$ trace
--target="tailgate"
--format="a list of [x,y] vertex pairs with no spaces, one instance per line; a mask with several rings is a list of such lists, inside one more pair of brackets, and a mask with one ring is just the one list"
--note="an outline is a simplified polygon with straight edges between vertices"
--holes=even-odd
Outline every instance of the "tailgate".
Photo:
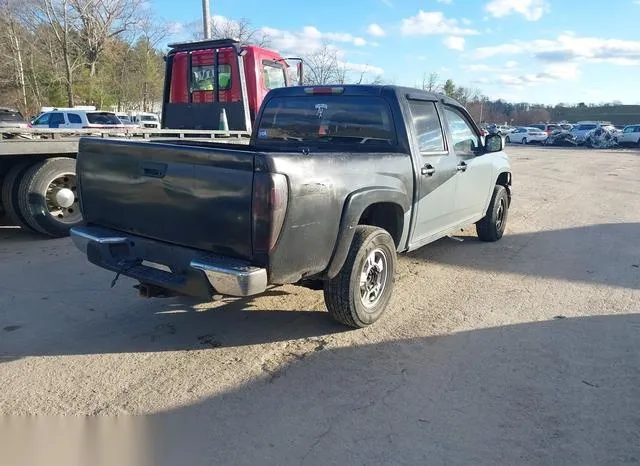
[[88,223],[107,227],[158,240],[239,258],[250,259],[252,254],[251,231],[251,210],[254,154],[248,151],[165,143],[117,141],[98,139],[81,139],[77,161],[80,195],[84,219]]

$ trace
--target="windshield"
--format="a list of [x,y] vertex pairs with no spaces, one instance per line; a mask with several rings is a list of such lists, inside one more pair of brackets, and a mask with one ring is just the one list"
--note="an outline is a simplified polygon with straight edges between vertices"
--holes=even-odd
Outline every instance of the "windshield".
[[142,115],[138,118],[142,121],[158,121],[158,119],[156,116],[152,115]]
[[91,113],[87,113],[87,119],[90,124],[111,125],[117,125],[121,124],[120,120],[116,116],[116,115],[112,113],[102,112],[95,112]]
[[313,96],[289,97],[272,98],[266,105],[257,132],[260,143],[269,143],[277,141],[292,140],[301,142],[359,144],[388,146],[396,143],[396,135],[390,108],[386,101],[380,97],[326,96]]

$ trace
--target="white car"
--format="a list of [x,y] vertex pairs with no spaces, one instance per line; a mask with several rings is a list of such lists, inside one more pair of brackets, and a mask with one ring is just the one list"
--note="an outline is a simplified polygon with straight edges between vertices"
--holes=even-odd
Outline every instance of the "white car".
[[99,111],[71,110],[55,110],[41,115],[30,125],[34,128],[54,128],[73,129],[94,128],[98,129],[121,128],[125,127],[122,122],[118,119],[115,113]]
[[629,125],[624,128],[621,133],[618,133],[617,136],[618,143],[622,145],[631,144],[635,145],[640,146],[640,124],[633,125]]
[[160,129],[161,124],[159,119],[157,115],[150,113],[139,113],[132,116],[132,121],[137,124],[142,128],[149,129]]
[[538,128],[530,127],[518,127],[513,131],[507,135],[506,134],[505,140],[507,143],[511,142],[515,143],[526,144],[534,142],[542,142],[547,139],[548,136],[546,132]]

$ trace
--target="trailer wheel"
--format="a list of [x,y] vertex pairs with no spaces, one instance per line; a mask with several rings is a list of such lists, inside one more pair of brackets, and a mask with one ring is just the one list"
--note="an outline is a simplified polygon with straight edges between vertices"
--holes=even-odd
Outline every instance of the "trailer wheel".
[[30,226],[20,210],[19,199],[19,187],[24,174],[30,167],[30,162],[22,162],[12,166],[7,172],[2,183],[1,198],[1,203],[9,220],[10,224],[18,226],[28,230],[34,230]]
[[70,228],[81,223],[82,221],[76,189],[75,159],[59,157],[45,160],[29,168],[25,173],[20,184],[19,197],[20,211],[30,226],[41,233],[54,237],[64,237],[69,235]]

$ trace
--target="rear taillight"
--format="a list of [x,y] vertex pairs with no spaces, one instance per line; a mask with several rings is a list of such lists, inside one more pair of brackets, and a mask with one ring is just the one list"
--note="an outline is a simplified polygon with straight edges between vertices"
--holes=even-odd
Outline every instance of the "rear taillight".
[[254,253],[268,253],[272,251],[280,234],[283,225],[288,203],[288,184],[285,175],[269,173],[254,173],[252,208],[252,237]]

